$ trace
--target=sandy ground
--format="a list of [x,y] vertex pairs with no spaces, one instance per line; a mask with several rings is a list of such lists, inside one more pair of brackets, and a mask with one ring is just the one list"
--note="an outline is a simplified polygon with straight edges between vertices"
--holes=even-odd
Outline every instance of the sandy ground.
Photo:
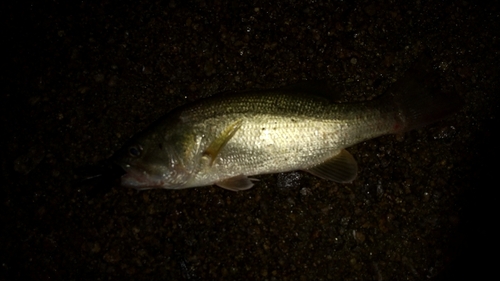
[[[389,1],[358,3],[351,1],[257,1],[251,4],[239,4],[235,1],[81,1],[77,4],[64,4],[53,1],[25,1],[21,4],[2,4],[2,31],[3,61],[1,79],[0,119],[2,123],[1,176],[0,280],[429,280],[448,280],[466,277],[478,280],[495,266],[486,253],[494,251],[494,211],[498,151],[499,49],[500,11],[498,5],[478,6],[467,1],[396,3]],[[214,186],[176,191],[164,190],[137,191],[121,187],[115,182],[79,186],[77,168],[108,158],[132,136],[174,107],[223,91],[278,87],[304,80],[326,80],[338,84],[349,101],[365,100],[381,94],[424,53],[431,54],[443,90],[454,92],[464,100],[464,108],[454,116],[400,137],[386,136],[359,144],[349,149],[360,166],[359,177],[351,184],[337,184],[300,172],[260,176],[257,185],[249,191],[234,193]]]

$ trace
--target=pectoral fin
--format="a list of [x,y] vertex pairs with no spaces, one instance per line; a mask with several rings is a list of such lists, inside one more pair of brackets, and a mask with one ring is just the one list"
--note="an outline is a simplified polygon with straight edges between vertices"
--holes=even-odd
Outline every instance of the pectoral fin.
[[212,165],[215,160],[220,152],[228,142],[235,134],[241,126],[243,120],[240,119],[235,122],[227,127],[217,138],[213,140],[203,153],[203,157],[204,156],[211,158],[209,164]]
[[252,181],[257,181],[257,179],[249,178],[247,176],[243,175],[239,175],[234,177],[221,181],[214,183],[218,186],[228,190],[235,191],[239,191],[246,190],[252,188],[254,184],[253,183]]
[[342,183],[347,183],[351,182],[356,178],[357,174],[357,163],[353,156],[347,151],[344,148],[340,153],[329,159],[323,163],[319,165],[306,170],[304,170],[312,174],[321,178],[330,180]]

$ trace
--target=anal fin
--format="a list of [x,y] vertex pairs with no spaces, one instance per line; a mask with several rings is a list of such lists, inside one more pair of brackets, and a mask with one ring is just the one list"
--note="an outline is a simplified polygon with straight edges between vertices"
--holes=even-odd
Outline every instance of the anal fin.
[[345,183],[350,183],[356,178],[358,169],[356,160],[354,158],[347,150],[343,149],[338,154],[319,165],[305,170],[310,173],[321,178],[331,180],[336,182]]

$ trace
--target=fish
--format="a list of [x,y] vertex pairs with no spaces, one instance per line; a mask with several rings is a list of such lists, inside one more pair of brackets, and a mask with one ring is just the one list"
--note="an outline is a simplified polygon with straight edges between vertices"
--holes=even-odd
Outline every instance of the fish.
[[422,127],[455,113],[460,107],[459,96],[441,91],[435,84],[437,70],[418,62],[415,67],[409,69],[403,77],[389,86],[387,92],[371,100],[360,102],[338,102],[339,92],[322,90],[314,82],[306,82],[293,86],[264,90],[251,90],[228,94],[221,94],[198,100],[174,109],[133,138],[113,157],[113,162],[121,166],[125,173],[121,178],[121,185],[141,190],[158,188],[179,189],[215,185],[231,191],[240,191],[250,189],[257,180],[251,176],[302,170],[320,178],[342,183],[350,183],[357,177],[358,169],[357,160],[345,149],[358,143],[387,134],[401,134],[410,130]]

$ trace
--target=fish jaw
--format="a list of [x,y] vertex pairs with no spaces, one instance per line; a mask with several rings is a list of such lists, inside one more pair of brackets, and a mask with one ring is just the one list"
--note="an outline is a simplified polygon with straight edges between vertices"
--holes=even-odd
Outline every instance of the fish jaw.
[[141,164],[135,163],[135,165],[125,164],[121,165],[122,169],[125,170],[125,174],[121,176],[121,185],[125,187],[130,187],[138,190],[159,189],[157,188],[170,189],[181,189],[191,187],[187,185],[191,176],[191,174],[187,172],[185,168],[181,166],[173,167],[171,165],[163,166],[155,166],[143,167]]
[[164,186],[164,182],[160,177],[148,175],[145,171],[141,171],[136,169],[128,168],[125,174],[121,176],[121,184],[122,186],[134,188],[138,190],[143,190],[161,188]]

